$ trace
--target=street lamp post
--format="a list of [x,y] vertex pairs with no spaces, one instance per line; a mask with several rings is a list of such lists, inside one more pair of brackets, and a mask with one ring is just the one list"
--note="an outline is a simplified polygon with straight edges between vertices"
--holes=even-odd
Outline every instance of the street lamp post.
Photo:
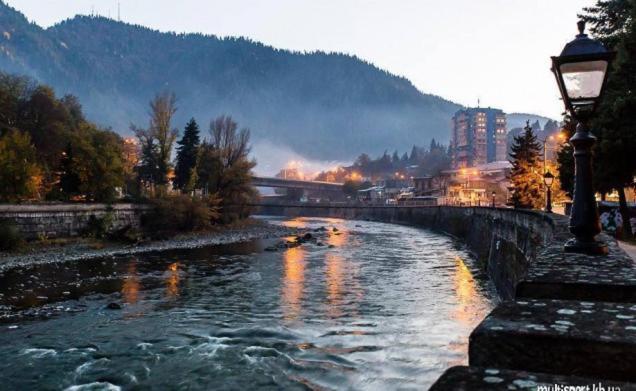
[[495,203],[496,197],[496,192],[494,191],[493,190],[491,194],[492,200],[492,208],[495,208],[496,206],[496,201]]
[[575,168],[575,181],[574,194],[569,226],[570,232],[576,236],[564,245],[564,251],[597,255],[608,254],[607,245],[594,238],[601,230],[592,179],[592,148],[596,139],[590,132],[588,125],[601,99],[606,82],[609,66],[616,53],[607,50],[602,43],[588,37],[584,32],[586,23],[581,20],[578,24],[579,33],[574,40],[566,44],[560,56],[552,57],[552,70],[554,74],[567,111],[578,121],[576,132],[569,141],[574,148]]
[[554,181],[554,176],[550,171],[546,171],[543,176],[544,180],[544,183],[546,187],[546,201],[545,212],[550,213],[552,212],[551,188],[551,187]]

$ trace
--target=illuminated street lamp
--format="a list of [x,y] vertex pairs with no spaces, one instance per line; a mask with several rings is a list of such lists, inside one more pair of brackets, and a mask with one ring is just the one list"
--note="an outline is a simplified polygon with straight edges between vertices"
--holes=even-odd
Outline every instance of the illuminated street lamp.
[[554,175],[549,171],[548,171],[543,174],[544,183],[546,187],[546,201],[545,212],[550,213],[552,212],[551,189],[551,187],[554,181]]
[[495,208],[496,206],[495,200],[496,196],[496,192],[494,191],[493,190],[491,194],[492,198],[492,208]]
[[560,56],[552,58],[552,70],[554,74],[567,111],[578,121],[576,132],[570,140],[574,148],[575,168],[575,186],[569,226],[570,232],[576,236],[565,244],[564,251],[599,255],[607,253],[607,245],[594,239],[601,230],[592,180],[592,148],[596,139],[590,132],[588,124],[600,102],[607,78],[608,70],[616,52],[608,51],[603,44],[588,37],[584,32],[586,23],[581,20],[578,24],[579,33],[574,40],[566,44]]

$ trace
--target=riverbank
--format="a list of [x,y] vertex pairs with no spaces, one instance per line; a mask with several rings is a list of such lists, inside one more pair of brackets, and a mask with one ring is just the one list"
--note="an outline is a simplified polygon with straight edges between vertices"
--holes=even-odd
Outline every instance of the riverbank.
[[14,268],[47,263],[53,263],[75,261],[82,261],[100,258],[120,256],[170,250],[191,249],[220,245],[239,243],[260,239],[273,239],[297,234],[298,230],[294,228],[270,224],[261,220],[252,219],[227,227],[219,227],[211,231],[180,234],[166,240],[150,241],[132,245],[105,241],[99,241],[83,239],[71,240],[60,245],[58,241],[50,244],[33,242],[25,251],[17,253],[0,253],[0,273]]

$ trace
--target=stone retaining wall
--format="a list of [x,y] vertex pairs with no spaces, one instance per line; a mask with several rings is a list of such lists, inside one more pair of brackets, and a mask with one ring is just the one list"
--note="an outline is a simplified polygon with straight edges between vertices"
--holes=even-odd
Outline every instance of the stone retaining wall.
[[14,223],[24,238],[31,241],[40,237],[71,237],[80,235],[88,226],[91,216],[95,218],[102,218],[108,214],[112,215],[113,228],[121,228],[127,226],[138,228],[140,224],[140,218],[144,211],[148,210],[149,206],[133,204],[116,204],[112,205],[100,204],[23,204],[19,205],[0,205],[0,221],[10,221]]
[[472,333],[469,340],[469,366],[450,367],[433,386],[431,390],[490,390],[561,389],[565,386],[578,386],[590,390],[636,390],[636,350],[636,262],[620,249],[613,239],[603,234],[598,237],[609,245],[609,256],[593,256],[565,253],[562,246],[570,237],[566,217],[538,212],[491,208],[423,207],[288,204],[260,206],[259,212],[267,215],[335,217],[410,224],[444,231],[463,239],[483,262],[503,301],[481,323]]

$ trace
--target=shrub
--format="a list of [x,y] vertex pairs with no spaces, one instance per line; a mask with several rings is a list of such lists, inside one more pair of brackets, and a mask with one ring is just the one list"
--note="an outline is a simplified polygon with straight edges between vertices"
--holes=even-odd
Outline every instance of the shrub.
[[98,239],[101,239],[106,237],[110,234],[113,227],[114,221],[114,216],[110,209],[107,213],[100,217],[96,217],[95,215],[91,215],[87,224],[87,227],[85,232],[86,236]]
[[220,217],[219,207],[220,203],[219,198],[213,195],[202,198],[194,198],[187,195],[177,195],[158,198],[151,201],[154,207],[151,212],[143,216],[142,223],[143,228],[153,237],[164,237],[172,233],[194,231],[209,229]]
[[21,247],[25,243],[17,228],[14,222],[7,220],[0,220],[0,251],[10,251],[15,250]]

